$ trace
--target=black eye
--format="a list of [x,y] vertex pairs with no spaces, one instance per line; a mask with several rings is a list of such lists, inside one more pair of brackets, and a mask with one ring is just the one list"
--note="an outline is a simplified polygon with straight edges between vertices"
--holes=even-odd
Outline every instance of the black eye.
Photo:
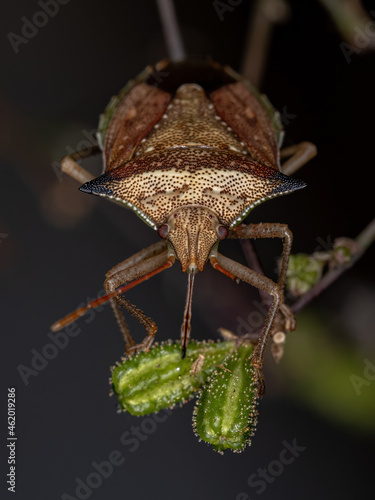
[[228,234],[228,231],[226,227],[221,225],[219,226],[218,226],[217,230],[220,240],[222,240],[226,238]]
[[162,224],[158,229],[158,233],[161,238],[165,239],[167,237],[169,230],[169,228],[167,224]]

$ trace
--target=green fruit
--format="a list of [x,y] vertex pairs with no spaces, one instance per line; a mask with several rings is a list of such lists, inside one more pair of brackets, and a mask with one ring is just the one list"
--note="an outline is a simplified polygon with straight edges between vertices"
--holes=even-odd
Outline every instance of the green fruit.
[[287,274],[287,289],[292,295],[297,297],[302,295],[315,285],[321,278],[324,265],[326,261],[318,259],[315,255],[309,255],[301,253],[290,255]]
[[215,371],[201,394],[194,411],[193,426],[197,436],[202,440],[211,444],[215,450],[222,454],[225,449],[231,449],[235,452],[241,452],[250,442],[250,438],[255,432],[258,414],[256,410],[257,398],[257,393],[254,381],[254,373],[251,361],[253,346],[248,344],[241,344],[237,350],[227,356],[220,366]]
[[123,361],[113,368],[112,377],[113,388],[118,398],[121,408],[134,415],[145,415],[179,403],[183,403],[190,399],[204,384],[214,370],[216,365],[221,363],[227,354],[232,352],[235,348],[233,342],[203,342],[191,341],[188,345],[185,359],[181,359],[181,343],[171,343],[155,345],[147,352],[142,352]]

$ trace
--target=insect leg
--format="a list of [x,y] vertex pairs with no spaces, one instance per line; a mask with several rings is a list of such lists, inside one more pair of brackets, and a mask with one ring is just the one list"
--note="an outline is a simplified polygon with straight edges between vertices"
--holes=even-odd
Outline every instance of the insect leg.
[[93,147],[84,149],[65,156],[61,159],[61,167],[62,171],[70,176],[82,184],[88,182],[95,178],[92,174],[78,164],[77,161],[78,160],[90,157],[101,153],[99,146],[93,146]]
[[[121,295],[118,295],[111,299],[111,305],[121,332],[125,341],[126,347],[127,354],[143,349],[148,349],[152,344],[157,328],[155,322],[149,318],[139,309]],[[168,256],[168,252],[166,244],[163,240],[141,251],[112,268],[106,275],[104,286],[107,293],[111,293],[119,286],[124,283],[131,281],[156,269],[167,262]],[[147,335],[141,343],[136,345],[130,333],[122,312],[120,305],[136,318],[145,328]]]
[[289,307],[284,302],[284,290],[289,259],[293,239],[293,235],[287,225],[276,223],[263,223],[259,224],[252,224],[248,225],[242,224],[238,226],[229,232],[228,237],[232,239],[237,238],[243,239],[270,238],[280,238],[283,242],[283,249],[280,266],[278,281],[278,285],[282,299],[280,306],[280,311],[284,318],[284,327],[285,331],[293,331],[296,327],[294,316]]
[[[111,277],[107,286],[111,288],[111,292],[92,301],[86,305],[69,314],[56,322],[51,326],[51,330],[55,332],[65,327],[85,314],[89,310],[99,306],[106,302],[111,300],[173,265],[175,258],[174,254],[167,249],[165,242],[159,242],[140,252],[126,261],[125,270],[119,270],[118,274],[114,273],[114,278],[120,283],[127,282],[116,288],[110,284]],[[149,328],[146,339],[140,344],[136,346],[129,345],[134,344],[130,335],[124,331],[125,342],[129,343],[128,353],[143,348],[148,348],[151,344],[155,334],[156,329]],[[142,324],[154,324],[144,314],[131,305],[131,312],[133,311]],[[121,264],[115,267],[121,268]],[[145,258],[148,254],[149,258]]]
[[255,371],[259,394],[260,396],[264,394],[264,383],[262,371],[265,350],[271,331],[273,323],[283,298],[278,285],[268,278],[218,253],[215,255],[211,254],[210,261],[214,268],[233,279],[239,279],[264,291],[272,297],[272,303],[262,331],[257,344],[254,350],[252,358],[252,362]]
[[281,168],[283,173],[287,175],[290,175],[294,173],[298,170],[317,154],[317,149],[315,145],[309,142],[304,142],[285,148],[280,151],[280,159],[291,157],[287,161],[282,164]]
[[283,293],[291,248],[292,247],[293,235],[287,225],[278,223],[261,223],[259,224],[250,224],[248,225],[242,224],[229,231],[228,238],[233,239],[246,239],[269,238],[279,238],[283,240],[283,249],[278,280],[278,284],[281,293]]

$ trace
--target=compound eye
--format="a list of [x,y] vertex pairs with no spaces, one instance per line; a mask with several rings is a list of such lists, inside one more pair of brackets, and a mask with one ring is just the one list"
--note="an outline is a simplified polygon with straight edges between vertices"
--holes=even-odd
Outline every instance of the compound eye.
[[169,226],[166,224],[162,224],[158,229],[158,233],[161,238],[165,239],[167,237],[169,230]]
[[228,231],[226,227],[222,225],[219,225],[217,229],[217,230],[220,240],[224,240],[227,236],[228,235]]

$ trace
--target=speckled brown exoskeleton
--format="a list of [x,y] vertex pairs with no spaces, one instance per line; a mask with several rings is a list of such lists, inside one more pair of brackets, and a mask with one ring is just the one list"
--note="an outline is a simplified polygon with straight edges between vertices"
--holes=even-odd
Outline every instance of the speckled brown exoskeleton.
[[[293,328],[293,315],[285,304],[283,292],[293,235],[285,224],[241,224],[251,210],[261,203],[274,197],[290,193],[305,186],[304,182],[288,176],[316,154],[315,146],[306,142],[280,151],[283,133],[279,116],[265,96],[260,94],[245,80],[231,69],[212,62],[190,60],[178,63],[164,61],[153,67],[149,67],[112,99],[100,120],[97,146],[94,150],[75,153],[62,158],[62,170],[83,184],[79,189],[83,192],[101,196],[131,209],[158,233],[161,240],[120,263],[107,273],[105,284],[106,295],[79,309],[53,325],[52,330],[58,330],[84,314],[87,310],[110,300],[129,354],[151,346],[157,329],[156,324],[122,295],[127,290],[172,266],[176,259],[180,261],[182,271],[188,274],[187,296],[181,333],[182,355],[184,355],[190,334],[191,308],[194,277],[209,260],[213,267],[234,280],[242,280],[268,293],[272,298],[272,303],[252,359],[260,384],[265,348],[277,314],[283,317],[288,329]],[[275,238],[283,239],[283,249],[277,283],[218,253],[218,243],[225,238]],[[96,178],[78,164],[77,160],[99,152],[103,152],[104,174]],[[135,344],[124,319],[121,306],[137,318],[146,330],[147,335],[141,344]],[[279,158],[288,158],[281,167]]]

